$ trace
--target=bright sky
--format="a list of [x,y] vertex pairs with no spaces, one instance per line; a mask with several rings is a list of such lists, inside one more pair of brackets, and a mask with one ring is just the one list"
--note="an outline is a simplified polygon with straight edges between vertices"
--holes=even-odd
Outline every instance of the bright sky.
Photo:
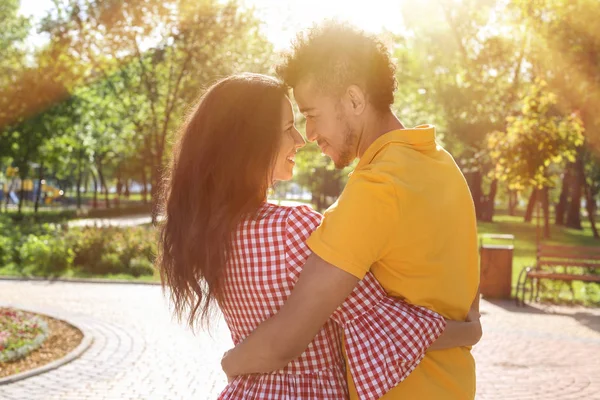
[[[258,15],[264,22],[263,28],[266,35],[278,51],[288,47],[296,32],[311,25],[314,21],[320,21],[326,18],[337,18],[348,21],[369,32],[377,33],[384,29],[394,32],[401,32],[403,27],[401,8],[401,0],[369,0],[365,1],[341,0],[242,0],[243,4],[256,8]],[[37,18],[41,18],[52,5],[51,0],[21,0],[21,12],[25,15],[32,15]]]

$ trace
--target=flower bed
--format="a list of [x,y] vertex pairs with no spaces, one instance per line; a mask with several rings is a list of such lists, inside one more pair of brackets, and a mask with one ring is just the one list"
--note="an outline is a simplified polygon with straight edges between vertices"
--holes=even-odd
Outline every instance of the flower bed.
[[41,346],[48,336],[49,332],[47,323],[36,315],[9,308],[0,308],[0,362],[10,362],[24,357]]

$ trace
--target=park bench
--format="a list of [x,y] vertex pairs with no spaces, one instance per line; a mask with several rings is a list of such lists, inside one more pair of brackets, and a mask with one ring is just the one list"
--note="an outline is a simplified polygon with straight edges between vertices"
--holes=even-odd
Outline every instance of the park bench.
[[517,305],[524,305],[527,288],[529,285],[530,301],[539,299],[540,281],[543,279],[567,282],[579,281],[600,283],[600,246],[596,247],[549,245],[542,244],[538,246],[535,266],[524,268],[521,272],[517,281],[516,296]]

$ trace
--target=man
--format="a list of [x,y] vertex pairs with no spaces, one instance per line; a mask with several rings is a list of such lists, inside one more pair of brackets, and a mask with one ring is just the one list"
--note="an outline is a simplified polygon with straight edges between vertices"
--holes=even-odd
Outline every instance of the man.
[[[281,367],[301,353],[334,310],[341,304],[361,278],[370,270],[390,295],[406,299],[410,303],[430,308],[449,319],[464,320],[477,291],[479,280],[476,222],[472,199],[464,178],[451,156],[435,142],[435,127],[425,125],[406,130],[390,109],[396,84],[393,66],[385,46],[374,38],[343,24],[327,23],[298,37],[293,50],[278,69],[278,75],[293,89],[300,111],[306,116],[306,138],[318,143],[323,153],[329,156],[338,168],[347,167],[356,157],[361,158],[338,201],[327,211],[321,225],[307,241],[314,254],[310,257],[288,301],[277,314],[265,322],[243,342],[224,356],[222,364],[227,375],[270,372]],[[383,399],[473,399],[475,395],[475,364],[469,348],[460,348],[428,352],[423,360],[407,379],[385,395]],[[348,375],[351,398],[356,398],[351,376]]]

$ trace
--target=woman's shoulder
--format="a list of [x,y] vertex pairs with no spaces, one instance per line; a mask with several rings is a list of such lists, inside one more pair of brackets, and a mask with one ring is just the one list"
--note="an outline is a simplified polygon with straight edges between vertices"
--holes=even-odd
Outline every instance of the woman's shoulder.
[[282,205],[270,203],[264,203],[254,216],[242,222],[241,229],[268,227],[270,229],[288,231],[288,234],[299,229],[303,230],[307,229],[311,231],[320,225],[323,216],[307,205]]
[[270,206],[274,208],[275,212],[279,213],[288,223],[293,222],[305,220],[306,221],[316,221],[318,225],[323,217],[322,215],[313,209],[308,205],[303,204],[299,205],[282,205],[270,204]]

